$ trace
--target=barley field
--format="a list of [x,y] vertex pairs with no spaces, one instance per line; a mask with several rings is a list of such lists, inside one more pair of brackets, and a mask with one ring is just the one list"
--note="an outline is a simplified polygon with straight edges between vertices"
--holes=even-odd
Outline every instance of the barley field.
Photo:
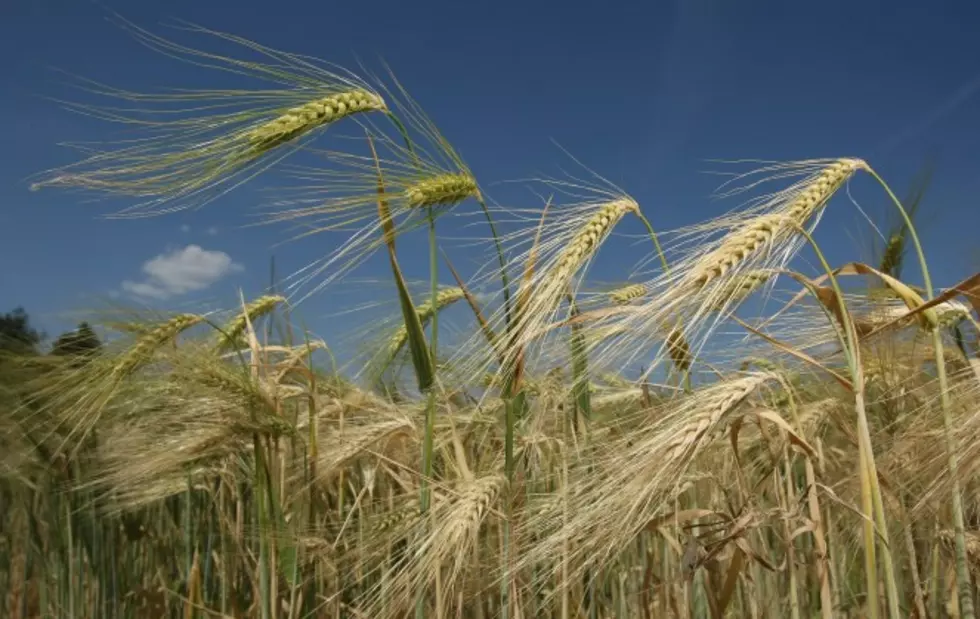
[[[142,218],[202,207],[242,186],[277,179],[264,221],[297,226],[299,237],[341,231],[345,238],[279,288],[218,311],[103,312],[104,346],[93,352],[59,356],[6,353],[0,359],[0,597],[6,617],[164,618],[651,618],[976,617],[980,563],[980,324],[980,273],[933,280],[917,231],[915,182],[879,177],[873,161],[847,156],[797,161],[722,162],[725,213],[672,230],[658,227],[657,213],[569,154],[571,173],[528,180],[541,200],[502,205],[450,142],[391,71],[356,72],[224,33],[192,27],[194,48],[122,21],[137,42],[184,62],[246,77],[254,89],[140,92],[83,81],[106,105],[61,104],[127,130],[128,139],[79,150],[74,161],[31,179],[35,190],[105,196],[126,203],[114,216]],[[338,365],[332,345],[303,327],[308,298],[342,297],[365,261],[382,259],[387,276],[373,291],[390,318],[369,325],[352,359]],[[853,182],[872,187],[893,216],[879,223],[887,240],[873,258],[831,263],[821,241],[840,232],[818,224],[829,209],[854,209],[846,190]],[[589,269],[623,222],[639,223],[618,283],[593,279]],[[474,222],[468,251],[443,242],[441,218],[466,212]],[[432,275],[426,282],[409,279],[401,266],[406,256],[423,256]],[[241,55],[207,51],[215,41]]]

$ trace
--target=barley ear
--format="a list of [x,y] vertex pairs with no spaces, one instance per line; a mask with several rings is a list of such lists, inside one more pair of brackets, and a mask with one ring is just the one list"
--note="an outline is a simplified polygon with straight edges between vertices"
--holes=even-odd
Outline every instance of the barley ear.
[[314,100],[300,106],[292,108],[276,118],[246,133],[245,137],[253,146],[252,156],[258,155],[295,139],[317,128],[340,120],[355,113],[374,111],[383,111],[387,109],[383,100],[377,95],[362,89],[355,89]]
[[611,291],[608,296],[610,303],[617,305],[625,305],[636,299],[641,297],[647,293],[647,289],[645,285],[641,284],[633,284]]
[[242,311],[226,324],[218,335],[218,344],[219,348],[235,347],[239,345],[242,334],[248,324],[271,312],[280,304],[285,302],[285,297],[268,295],[257,298],[245,306]]
[[479,190],[475,180],[467,174],[447,173],[422,180],[404,189],[404,197],[411,208],[419,209],[436,206],[453,206],[471,197],[479,197]]
[[151,358],[154,352],[166,343],[171,341],[182,332],[194,326],[203,320],[201,316],[194,314],[181,314],[155,328],[144,333],[138,338],[134,346],[122,355],[112,369],[113,376],[120,378],[124,377],[134,371]]

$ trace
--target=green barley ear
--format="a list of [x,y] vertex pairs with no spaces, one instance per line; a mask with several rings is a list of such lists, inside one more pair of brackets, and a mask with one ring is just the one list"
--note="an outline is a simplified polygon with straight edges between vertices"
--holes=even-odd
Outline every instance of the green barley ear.
[[476,182],[471,176],[464,174],[444,174],[421,180],[405,189],[405,197],[409,206],[417,209],[436,206],[445,206],[456,205],[470,197],[479,197],[479,192]]
[[[900,279],[909,238],[909,228],[904,221],[892,227],[892,231],[888,235],[879,264],[879,270],[889,275]],[[923,201],[931,181],[934,165],[934,161],[928,161],[919,173],[903,203],[906,207],[909,218],[913,220]]]
[[371,111],[384,111],[386,107],[384,101],[377,95],[361,88],[314,100],[290,110],[275,119],[247,133],[245,138],[254,145],[255,154],[259,154],[295,139],[320,127],[340,120],[355,113]]
[[137,41],[152,50],[188,64],[247,77],[260,84],[242,89],[184,89],[139,93],[80,78],[79,88],[110,101],[107,105],[61,102],[70,110],[136,130],[135,135],[123,141],[76,147],[91,155],[75,163],[40,174],[31,188],[66,187],[140,199],[138,203],[124,210],[120,216],[144,216],[199,206],[233,189],[266,170],[318,132],[352,115],[388,111],[384,98],[358,77],[321,61],[276,50],[230,35],[193,27],[188,30],[237,46],[243,57],[227,57],[177,44],[122,20],[122,25]]
[[285,298],[280,296],[268,295],[257,298],[245,306],[242,311],[226,324],[218,335],[218,348],[225,348],[239,346],[241,337],[248,323],[252,322],[271,312],[280,304],[285,302]]
[[[408,330],[403,323],[386,340],[382,347],[380,355],[371,373],[375,377],[379,377],[389,368],[408,341]],[[464,290],[459,287],[447,287],[438,292],[435,308],[430,299],[416,306],[415,311],[418,316],[420,323],[424,328],[436,313],[465,298]]]

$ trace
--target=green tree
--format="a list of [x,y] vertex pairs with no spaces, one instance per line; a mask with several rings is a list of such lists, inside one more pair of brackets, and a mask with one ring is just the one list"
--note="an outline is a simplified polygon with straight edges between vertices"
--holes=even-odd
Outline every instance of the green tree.
[[0,315],[0,351],[19,353],[30,353],[37,352],[37,347],[44,335],[31,326],[29,316],[22,307],[17,307],[13,311]]
[[57,338],[51,351],[53,355],[66,356],[89,356],[98,352],[101,348],[101,343],[98,337],[87,322],[81,322],[75,330],[63,334]]

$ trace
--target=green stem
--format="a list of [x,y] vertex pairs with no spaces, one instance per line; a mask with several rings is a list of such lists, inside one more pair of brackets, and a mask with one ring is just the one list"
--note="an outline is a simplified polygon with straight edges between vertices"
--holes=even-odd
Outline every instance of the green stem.
[[500,275],[504,297],[505,305],[506,331],[509,333],[512,327],[512,315],[510,289],[509,278],[501,242],[494,222],[491,214],[481,193],[477,200],[482,210],[490,228],[491,234],[493,238],[500,268]]
[[[430,353],[434,378],[438,371],[438,252],[435,222],[436,216],[433,207],[428,207],[427,214],[429,227],[430,289],[431,307],[433,308]],[[426,409],[426,423],[422,454],[423,470],[420,485],[420,509],[424,518],[430,507],[430,480],[433,469],[433,441],[436,404],[436,387],[433,383],[428,391]],[[401,134],[408,150],[415,159],[418,167],[418,158],[404,124],[391,111],[387,115]],[[424,617],[425,611],[425,596],[423,591],[417,598],[415,612],[417,619]]]
[[[430,493],[429,480],[432,474],[433,464],[433,441],[436,401],[436,388],[433,383],[427,395],[426,422],[423,449],[423,473],[421,481],[421,493],[420,502],[423,515],[428,511],[430,503]],[[438,300],[437,251],[434,213],[430,207],[428,214],[429,220],[430,267],[430,284],[431,306],[434,310],[431,318],[432,332],[431,336],[430,353],[433,364],[433,373],[437,374],[438,318]]]
[[[844,333],[848,363],[852,379],[858,424],[859,457],[861,469],[862,509],[866,517],[864,523],[866,572],[869,616],[873,619],[878,616],[878,587],[875,557],[875,524],[882,541],[882,561],[885,573],[885,583],[890,617],[901,617],[894,565],[891,556],[887,525],[874,457],[864,398],[864,378],[861,364],[856,331],[847,310],[842,291],[832,269],[813,238],[802,226],[797,226],[798,231],[811,245],[827,275],[835,294]],[[868,514],[873,514],[874,524],[867,519]]]
[[[666,257],[654,228],[650,222],[641,212],[637,211],[636,214],[646,228],[659,258],[664,274],[669,274],[670,270]],[[690,394],[692,390],[690,375],[690,368],[686,369],[681,369],[681,374],[680,381],[685,393]],[[680,329],[680,321],[674,328]],[[693,365],[693,358],[690,363]]]
[[[932,327],[933,344],[944,426],[944,438],[946,445],[951,486],[954,528],[955,556],[960,616],[964,619],[975,619],[975,611],[971,594],[972,586],[968,567],[961,491],[959,486],[958,463],[958,445],[953,431],[952,414],[946,371],[942,338],[938,327]],[[915,228],[906,210],[901,202],[883,179],[867,165],[865,170],[880,184],[897,208],[906,225],[916,251],[927,297],[927,301],[933,298],[934,292],[925,255]]]

